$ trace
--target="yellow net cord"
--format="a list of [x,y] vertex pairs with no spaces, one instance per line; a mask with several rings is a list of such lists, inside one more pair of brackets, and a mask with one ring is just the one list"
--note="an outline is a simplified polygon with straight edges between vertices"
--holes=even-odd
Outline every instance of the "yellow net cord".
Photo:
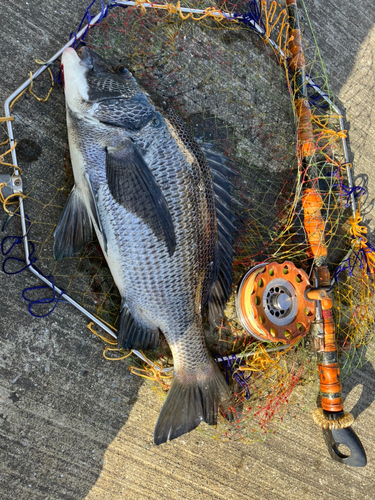
[[[22,91],[18,96],[14,98],[9,107],[11,109],[21,96],[28,90],[31,95],[40,102],[47,102],[50,96],[54,86],[53,75],[51,69],[47,68],[51,78],[51,86],[46,96],[47,97],[40,97],[36,95],[33,91],[33,84],[34,86],[33,76],[32,72],[29,73],[30,77],[30,86]],[[17,143],[15,140],[13,146],[6,151],[0,155],[0,164],[5,165],[9,167],[17,168],[21,174],[20,168],[12,163],[5,162],[5,156],[13,151],[17,145]],[[14,116],[0,116],[0,123],[8,121],[14,121]],[[4,146],[9,143],[9,138],[7,140],[1,143],[0,146]],[[39,59],[35,59],[36,64],[45,64]]]
[[210,7],[206,8],[201,16],[195,16],[193,12],[183,13],[181,7],[181,2],[178,0],[177,4],[169,3],[161,5],[153,4],[146,0],[135,0],[135,4],[141,9],[144,14],[146,13],[146,9],[144,5],[145,4],[153,5],[151,6],[155,9],[168,11],[168,14],[178,14],[181,20],[186,21],[184,20],[190,19],[194,21],[200,21],[207,18],[212,18],[219,22],[226,20],[226,18],[221,11],[214,7]]
[[[12,117],[0,117],[0,123],[3,122],[8,121],[12,121],[15,119]],[[6,141],[0,144],[0,146],[5,145],[8,141],[7,139]]]
[[[8,215],[12,216],[13,212],[8,209],[7,206],[10,205],[19,204],[19,198],[25,198],[24,194],[20,192],[11,194],[5,198],[2,191],[5,186],[6,188],[6,183],[0,183],[0,202],[3,206],[4,211],[8,213]],[[11,201],[13,198],[17,198],[17,200]]]
[[[51,86],[45,98],[36,95],[33,91],[33,76],[32,72],[29,73],[31,82],[29,87],[23,90],[11,103],[9,107],[10,110],[22,95],[28,90],[31,95],[40,102],[46,103],[50,96],[54,86],[54,81],[52,72],[49,67],[47,69],[50,75],[51,81]],[[24,194],[20,192],[11,194],[5,198],[3,194],[2,189],[7,185],[4,183],[0,183],[0,203],[2,204],[4,211],[11,215],[14,213],[7,208],[10,205],[19,204],[19,197],[25,198]],[[17,141],[14,140],[14,144],[6,151],[0,155],[0,165],[8,166],[18,170],[18,175],[23,175],[20,167],[5,161],[5,157],[15,149],[17,145]],[[8,121],[14,121],[14,117],[11,116],[7,117],[0,117],[0,123]],[[0,147],[10,143],[8,138],[4,142],[0,143]],[[43,62],[36,58],[35,62],[39,64],[44,64]],[[16,197],[18,200],[12,200]]]
[[350,232],[353,238],[352,242],[351,242],[353,249],[357,251],[362,250],[362,254],[364,255],[369,270],[372,274],[375,273],[375,252],[368,246],[367,241],[366,235],[368,231],[367,227],[359,224],[362,222],[362,218],[360,214],[360,204],[358,204],[358,208],[355,216],[350,217],[349,222],[351,227]]
[[[7,166],[8,166],[15,168],[19,168],[14,165],[15,164],[5,162],[5,156],[11,153],[15,148],[17,144],[17,143],[15,140],[13,146],[1,155],[0,156],[0,164]],[[10,122],[11,117],[6,117],[1,120],[5,121],[5,119],[9,120]],[[6,144],[10,141],[8,140],[1,144],[4,145]]]
[[[31,70],[29,74],[31,82],[29,88],[29,93],[40,102],[44,102],[43,103],[47,102],[49,98],[54,87],[54,82],[53,75],[51,70],[48,66],[47,69],[51,79],[51,86],[47,94],[44,98],[37,96],[33,91],[33,76]],[[36,58],[35,62],[42,65],[46,63]]]
[[[328,127],[328,120],[336,117],[331,116],[329,117],[318,117],[312,114],[312,120],[316,125],[314,132],[315,139],[317,146],[319,152],[323,152],[323,149],[328,149],[330,145],[339,139],[347,138],[347,130],[334,130]],[[324,141],[324,146],[319,146],[319,142]]]
[[[97,332],[94,328],[94,323],[90,322],[87,327],[92,333],[98,337],[107,344],[104,349],[102,354],[105,359],[109,361],[116,361],[123,360],[127,358],[131,355],[133,351],[131,349],[128,353],[124,354],[124,351],[113,346],[117,346],[117,340],[113,338],[109,338],[102,335]],[[107,352],[120,353],[120,356],[107,356]],[[111,326],[107,323],[101,320],[109,326]]]
[[[45,98],[36,95],[33,91],[33,86],[34,84],[33,79],[33,75],[31,71],[29,72],[29,76],[31,81],[29,87],[24,89],[12,102],[10,105],[10,109],[13,109],[12,108],[17,101],[21,98],[24,93],[28,90],[31,95],[40,102],[44,102],[43,103],[47,102],[51,94],[54,87],[54,82],[53,75],[51,70],[48,66],[47,69],[51,79],[51,86]],[[36,58],[35,62],[42,65],[46,63]]]
[[[157,382],[162,385],[165,390],[168,387],[165,383],[166,380],[170,380],[172,378],[172,374],[167,374],[163,372],[164,368],[162,361],[154,362],[147,358],[145,354],[141,352],[142,357],[145,361],[142,368],[134,366],[130,366],[129,369],[132,374],[139,376],[150,381]],[[107,344],[103,351],[103,357],[109,361],[116,361],[123,360],[129,357],[134,352],[131,350],[125,354],[123,350],[116,348],[117,340],[113,338],[109,338],[98,333],[94,328],[94,323],[90,322],[87,327],[91,332]],[[121,356],[109,356],[108,353],[119,353]],[[108,323],[104,322],[109,326]]]
[[286,349],[281,352],[276,352],[273,359],[270,354],[269,354],[263,344],[259,344],[255,353],[247,359],[244,366],[240,366],[237,370],[239,371],[243,371],[262,372],[267,370],[271,366],[277,366],[281,357],[292,349],[297,343],[292,344]]

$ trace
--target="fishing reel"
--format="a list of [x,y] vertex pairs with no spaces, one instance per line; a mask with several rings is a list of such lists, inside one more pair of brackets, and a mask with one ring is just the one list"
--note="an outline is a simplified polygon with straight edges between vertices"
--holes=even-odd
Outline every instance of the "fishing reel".
[[307,293],[311,286],[308,276],[303,270],[299,269],[291,262],[286,261],[280,264],[273,262],[266,264],[260,264],[250,269],[241,281],[236,298],[237,314],[245,330],[256,339],[262,341],[281,342],[285,344],[291,344],[308,333],[312,322],[315,318],[316,306],[316,301],[308,298]]
[[[323,266],[317,270],[317,278],[318,288],[313,288],[306,273],[289,261],[279,264],[274,262],[258,265],[249,270],[240,283],[236,298],[237,315],[246,331],[257,340],[291,344],[308,333],[313,322],[315,327],[311,329],[317,354],[322,404],[323,408],[317,408],[313,414],[313,419],[322,429],[329,453],[335,461],[354,467],[364,467],[367,462],[366,453],[359,438],[351,427],[354,420],[351,414],[343,411],[341,388],[332,314],[332,301],[327,293],[329,286],[329,270]],[[344,455],[338,448],[341,443],[350,450],[349,455]],[[314,332],[319,325],[324,329],[320,332]]]

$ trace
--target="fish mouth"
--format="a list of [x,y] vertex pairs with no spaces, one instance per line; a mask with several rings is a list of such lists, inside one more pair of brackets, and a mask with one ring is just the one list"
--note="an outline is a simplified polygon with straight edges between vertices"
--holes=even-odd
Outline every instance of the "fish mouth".
[[68,47],[63,51],[61,61],[61,65],[64,69],[68,66],[70,66],[74,67],[79,64],[81,60],[76,50],[71,47]]
[[96,73],[102,73],[107,72],[114,73],[115,71],[114,67],[106,62],[104,59],[87,46],[82,46],[81,48],[75,49],[71,47],[66,48],[63,53],[62,60],[62,64],[64,59],[70,59],[72,64],[79,64],[84,67]]
[[[71,47],[67,47],[63,52],[63,58],[67,56],[68,55],[76,59],[80,59],[79,54],[78,56],[78,51]],[[79,50],[80,52],[80,49]]]
[[64,50],[62,55],[61,62],[64,84],[65,95],[67,102],[72,110],[75,109],[76,104],[80,99],[87,100],[88,98],[88,93],[87,74],[89,70],[87,66],[82,64],[82,60],[75,49],[69,47]]

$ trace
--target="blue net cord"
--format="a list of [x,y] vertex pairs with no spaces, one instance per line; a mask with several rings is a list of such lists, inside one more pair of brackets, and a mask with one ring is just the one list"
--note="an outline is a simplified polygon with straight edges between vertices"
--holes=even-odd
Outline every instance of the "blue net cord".
[[244,389],[244,397],[248,400],[251,396],[248,385],[248,381],[251,377],[252,373],[246,378],[236,371],[241,364],[243,360],[234,355],[230,356],[225,356],[227,357],[219,356],[224,366],[225,370],[226,381],[228,385],[230,376]]
[[[28,309],[32,316],[41,318],[47,316],[53,312],[59,302],[66,302],[61,296],[66,292],[62,290],[59,296],[56,296],[55,286],[52,276],[47,277],[33,264],[37,261],[37,257],[33,257],[36,248],[32,242],[28,241],[29,249],[29,264],[26,264],[26,260],[9,255],[17,245],[21,245],[24,241],[24,237],[20,236],[7,236],[2,239],[0,249],[1,249],[1,253],[5,258],[2,264],[2,271],[8,275],[15,275],[24,271],[28,268],[33,267],[38,273],[51,282],[52,288],[47,285],[28,288],[24,289],[21,296],[28,302],[30,303]],[[37,290],[43,290],[45,289],[52,289],[53,298],[43,298],[35,300],[30,299],[25,295],[28,291]],[[34,313],[32,309],[37,304],[54,304],[52,308],[47,313],[40,315]],[[6,269],[7,263],[11,261],[19,262],[25,265],[16,271],[10,271]],[[6,246],[7,242],[14,240],[9,247],[6,251]],[[26,214],[26,219],[30,226],[31,225],[29,219]]]
[[347,197],[345,205],[346,209],[347,208],[351,206],[351,196],[353,193],[355,198],[366,194],[366,191],[364,187],[360,186],[354,186],[351,188],[341,183],[340,185],[335,185],[334,187],[340,186],[340,195],[344,197],[346,196]]
[[355,198],[366,195],[367,193],[366,189],[361,186],[355,185],[351,187],[343,184],[342,177],[339,171],[348,164],[346,163],[342,163],[339,168],[338,168],[332,173],[326,176],[336,177],[338,181],[332,187],[339,188],[339,192],[340,196],[346,197],[345,208],[351,207],[351,199],[352,193]]
[[[330,97],[322,91],[321,87],[314,82],[314,84],[307,82],[308,101],[311,106],[321,110],[325,110],[330,108],[330,104],[325,99]],[[306,73],[306,77],[311,78],[311,76]]]
[[[375,252],[375,248],[366,241],[366,248],[358,248],[358,250],[352,249],[351,255],[340,264],[336,269],[334,275],[334,280],[337,284],[340,280],[340,274],[345,271],[348,271],[349,278],[353,276],[354,269],[358,266],[361,269],[366,269],[367,276],[368,275],[372,274],[372,270],[368,262],[367,254]],[[346,197],[345,208],[349,208],[351,205],[351,197],[353,194],[355,198],[366,195],[367,193],[366,189],[361,186],[355,185],[351,187],[347,186],[342,182],[341,169],[348,164],[344,163],[332,173],[326,175],[328,176],[335,177],[339,181],[332,186],[338,188],[340,196]],[[360,244],[361,238],[358,241]]]
[[[88,32],[88,28],[79,40],[77,38],[77,34],[82,28],[82,27],[86,20],[88,25],[89,26],[93,17],[90,11],[92,7],[96,2],[96,0],[93,0],[89,6],[87,7],[84,15],[79,25],[77,32],[71,31],[69,38],[70,41],[74,36],[74,42],[72,47],[76,49],[80,43],[82,43]],[[128,7],[117,3],[115,0],[112,0],[105,6],[103,0],[100,0],[101,7],[101,11],[100,16],[97,21],[98,25],[102,20],[106,18],[110,10],[117,7],[127,8]]]
[[[17,245],[23,244],[24,237],[20,236],[7,236],[2,239],[1,244],[1,253],[5,258],[2,264],[2,270],[5,274],[10,275],[14,275],[20,273],[35,263],[37,259],[32,257],[34,253],[35,249],[33,242],[27,242],[30,246],[29,253],[29,264],[26,264],[25,260],[16,257],[8,256]],[[20,269],[16,271],[6,271],[6,264],[10,261],[14,261],[22,263],[26,265]],[[28,234],[31,224],[29,219],[27,215],[25,215],[25,219],[29,226],[27,230],[26,235]],[[8,240],[14,240],[8,250],[5,250],[6,244]],[[4,232],[5,225],[3,229]]]
[[[261,18],[260,0],[250,0],[249,3],[249,11],[244,14],[236,13],[232,16],[239,21],[243,23],[256,33],[262,37],[266,31],[265,26]],[[261,36],[256,29],[253,23],[258,24],[261,28],[263,33]]]
[[56,76],[56,71],[57,69],[55,64],[52,64],[49,66],[53,69],[52,70],[53,81],[60,86],[64,85],[63,84],[61,69],[61,65],[59,63],[58,67],[58,71]]
[[[49,276],[48,278],[52,285],[52,289],[49,285],[30,287],[23,290],[22,295],[23,299],[29,302],[28,310],[31,315],[38,318],[42,318],[47,316],[51,314],[54,310],[59,302],[63,302],[66,303],[67,301],[63,300],[62,297],[65,293],[63,289],[58,297],[56,294],[54,281],[52,276]],[[46,290],[52,290],[52,297],[48,298],[43,298],[34,300],[28,297],[27,298],[27,293],[36,290]],[[53,307],[47,313],[43,314],[37,314],[33,312],[32,308],[38,304],[53,304]]]
[[[307,87],[308,95],[308,101],[312,109],[313,108],[321,110],[319,111],[324,111],[330,108],[330,106],[323,97],[319,93],[315,92],[311,92],[308,83]],[[315,87],[310,87],[313,88]]]
[[[30,262],[29,264],[26,264],[25,260],[16,257],[8,256],[9,253],[13,250],[15,246],[23,243],[23,237],[15,236],[8,236],[2,239],[1,246],[1,253],[5,258],[2,264],[2,270],[5,274],[9,275],[13,275],[18,274],[22,272],[26,269],[31,266],[36,262],[37,258],[31,256],[34,254],[35,248],[32,242],[29,242],[30,248],[29,252]],[[20,269],[16,271],[6,271],[6,264],[10,261],[14,261],[22,263],[26,265]],[[5,245],[8,240],[14,240],[12,244],[8,250],[5,250]]]
[[342,262],[340,266],[335,270],[334,279],[337,284],[340,280],[340,274],[345,271],[349,271],[348,272],[349,277],[353,277],[353,272],[357,264],[360,270],[365,268],[367,275],[372,274],[371,269],[368,263],[367,255],[366,254],[370,252],[374,252],[375,248],[371,244],[367,243],[367,249],[361,248],[357,250],[357,251],[353,249],[352,254],[346,259]]

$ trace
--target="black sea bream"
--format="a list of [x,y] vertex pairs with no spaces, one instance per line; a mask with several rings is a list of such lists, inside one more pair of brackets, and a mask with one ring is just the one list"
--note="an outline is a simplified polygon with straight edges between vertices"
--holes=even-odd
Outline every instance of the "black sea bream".
[[210,324],[219,325],[231,288],[232,242],[236,229],[233,223],[234,218],[228,206],[231,199],[229,192],[231,172],[221,154],[215,153],[210,145],[202,146],[191,136],[182,120],[170,109],[158,110],[127,69],[110,65],[85,46],[79,55],[70,47],[62,55],[69,144],[75,183],[55,233],[54,256],[58,259],[75,254],[92,239],[94,229],[122,299],[118,333],[118,348],[150,349],[156,346],[160,330],[165,336],[173,353],[174,373],[169,393],[162,409],[155,429],[154,440],[156,445],[175,438],[197,427],[201,421],[216,425],[218,409],[230,415],[231,396],[228,386],[206,347],[202,317],[206,310]]

